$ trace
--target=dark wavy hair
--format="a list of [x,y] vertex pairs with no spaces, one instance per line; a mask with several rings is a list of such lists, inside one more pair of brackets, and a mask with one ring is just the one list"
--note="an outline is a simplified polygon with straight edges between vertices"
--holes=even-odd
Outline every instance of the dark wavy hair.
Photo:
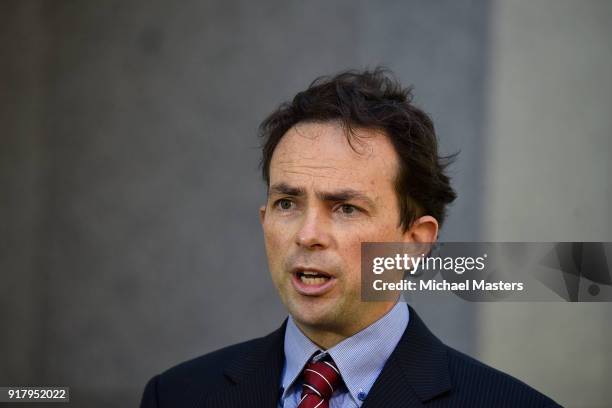
[[427,114],[412,104],[412,88],[403,88],[387,69],[379,67],[371,71],[346,71],[330,77],[326,76],[315,79],[307,89],[297,94],[292,101],[283,103],[262,122],[259,129],[263,141],[261,166],[264,179],[269,187],[269,169],[274,150],[287,131],[299,122],[320,122],[339,121],[346,131],[346,135],[350,144],[356,136],[354,129],[359,128],[382,130],[390,139],[399,157],[399,167],[395,182],[395,190],[398,198],[400,211],[400,225],[406,231],[417,217],[430,214],[442,225],[446,215],[446,206],[455,199],[456,195],[444,171],[457,154],[442,157],[438,155],[437,140],[433,123]]

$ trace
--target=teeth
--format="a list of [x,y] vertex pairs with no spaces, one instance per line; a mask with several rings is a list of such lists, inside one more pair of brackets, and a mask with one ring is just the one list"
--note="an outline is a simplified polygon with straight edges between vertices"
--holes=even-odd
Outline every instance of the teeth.
[[305,271],[303,272],[302,273],[302,274],[307,275],[311,275],[315,276],[319,274],[316,272],[309,271]]
[[324,283],[328,280],[327,278],[319,277],[309,277],[302,275],[301,274],[300,279],[300,280],[304,283],[308,285],[320,285]]

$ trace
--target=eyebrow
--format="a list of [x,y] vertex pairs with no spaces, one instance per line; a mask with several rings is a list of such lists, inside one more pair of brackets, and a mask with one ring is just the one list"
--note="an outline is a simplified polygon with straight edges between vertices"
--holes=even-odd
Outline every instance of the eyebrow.
[[[318,198],[324,201],[335,202],[339,202],[353,200],[360,200],[365,202],[372,207],[376,207],[374,201],[364,193],[353,189],[342,189],[331,192],[317,192],[315,193]],[[280,194],[299,197],[307,195],[304,188],[291,186],[285,183],[280,183],[270,186],[268,194]]]

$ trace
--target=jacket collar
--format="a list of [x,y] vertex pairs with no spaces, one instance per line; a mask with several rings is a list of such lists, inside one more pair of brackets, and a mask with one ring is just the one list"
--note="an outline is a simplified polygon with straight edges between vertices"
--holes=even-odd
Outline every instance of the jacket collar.
[[450,390],[452,386],[448,366],[447,347],[429,331],[412,307],[408,306],[410,310],[410,321],[398,345],[389,358],[368,396],[361,408],[384,406],[390,408],[395,407],[418,406]]
[[283,349],[285,332],[287,323],[286,318],[280,328],[266,336],[257,340],[251,344],[250,348],[241,353],[235,358],[229,361],[224,370],[224,375],[233,382],[237,384],[246,380],[253,374],[260,370],[264,369],[264,372],[259,372],[258,376],[277,374],[280,376],[284,360],[284,354]]

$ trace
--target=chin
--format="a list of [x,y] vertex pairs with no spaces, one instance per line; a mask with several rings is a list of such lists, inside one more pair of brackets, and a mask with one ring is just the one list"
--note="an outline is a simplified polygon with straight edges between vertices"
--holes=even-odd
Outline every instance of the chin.
[[295,321],[300,324],[312,327],[316,327],[320,328],[332,326],[336,325],[336,317],[332,310],[317,310],[320,308],[313,307],[310,305],[301,305],[293,304],[294,307],[290,309],[290,313]]

